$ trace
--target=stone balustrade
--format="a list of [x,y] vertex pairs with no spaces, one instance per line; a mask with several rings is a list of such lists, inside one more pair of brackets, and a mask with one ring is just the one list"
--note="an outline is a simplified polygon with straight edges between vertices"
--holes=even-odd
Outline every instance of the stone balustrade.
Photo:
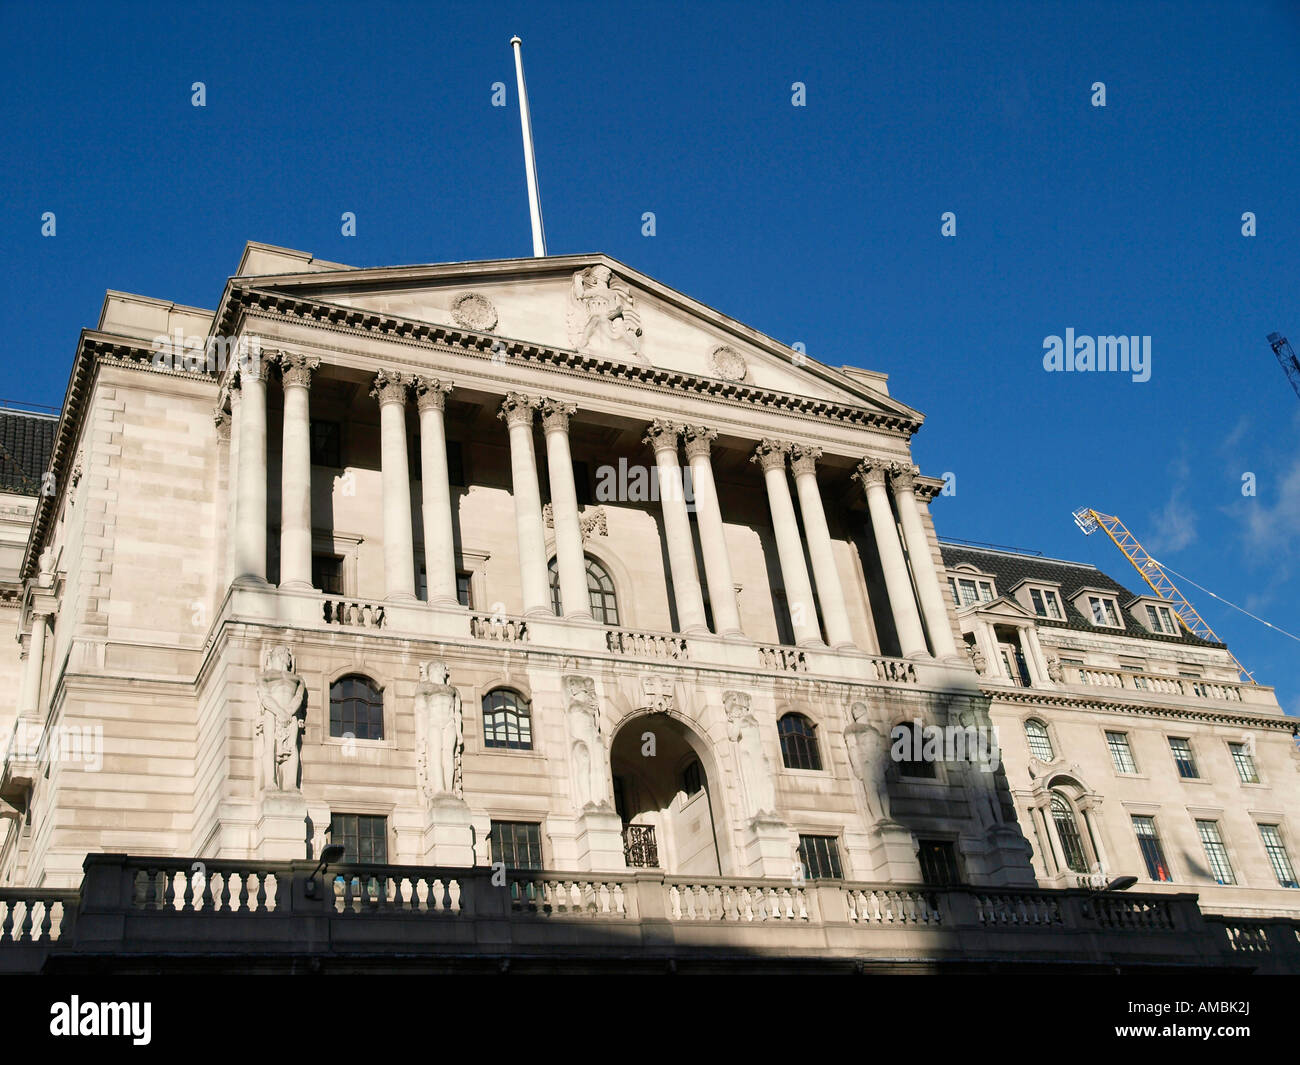
[[326,624],[357,628],[377,629],[385,626],[385,606],[381,603],[330,596],[325,598],[323,605],[323,617]]
[[908,659],[874,656],[868,659],[874,672],[876,680],[884,682],[916,684],[919,680],[915,664]]
[[529,640],[527,622],[522,618],[493,615],[470,615],[470,634],[476,639],[505,643],[523,643]]
[[626,629],[607,629],[606,634],[608,651],[622,656],[677,661],[688,660],[689,654],[686,639],[675,634],[652,632],[642,632]]
[[308,959],[333,968],[363,967],[381,957],[385,966],[464,965],[538,964],[554,972],[625,966],[629,959],[789,971],[935,965],[996,962],[1002,967],[1067,965],[1078,971],[1162,969],[1300,971],[1300,921],[1202,916],[1194,895],[1097,895],[1090,891],[905,885],[686,876],[641,869],[606,873],[512,872],[502,881],[491,869],[344,865],[319,872],[311,861],[276,863],[90,855],[81,890],[0,889],[0,972],[91,971],[109,961],[114,969],[185,965],[211,970],[223,955],[237,971],[286,971]]
[[760,662],[763,669],[773,671],[799,673],[808,671],[808,665],[805,653],[797,647],[777,645],[773,646],[758,646]]
[[1238,683],[1101,668],[1071,666],[1066,669],[1066,681],[1094,687],[1103,687],[1159,695],[1168,695],[1240,703],[1246,701],[1242,691],[1249,686]]

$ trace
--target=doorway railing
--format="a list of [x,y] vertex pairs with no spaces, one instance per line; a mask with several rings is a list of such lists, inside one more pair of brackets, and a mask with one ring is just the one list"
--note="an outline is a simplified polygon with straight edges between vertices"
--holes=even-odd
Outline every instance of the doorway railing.
[[630,868],[657,868],[659,864],[654,826],[630,824],[623,827],[623,838],[626,864]]

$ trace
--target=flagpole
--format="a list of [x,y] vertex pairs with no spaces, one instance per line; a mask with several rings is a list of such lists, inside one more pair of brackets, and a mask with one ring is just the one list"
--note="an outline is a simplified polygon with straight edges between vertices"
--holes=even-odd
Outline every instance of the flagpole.
[[546,257],[546,251],[531,125],[522,61],[521,39],[515,35],[510,42],[513,46],[520,108],[520,113],[531,221],[533,249],[533,257]]

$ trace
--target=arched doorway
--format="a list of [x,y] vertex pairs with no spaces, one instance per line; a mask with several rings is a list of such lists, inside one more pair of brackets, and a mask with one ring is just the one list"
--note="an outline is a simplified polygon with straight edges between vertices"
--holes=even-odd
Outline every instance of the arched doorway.
[[[634,716],[620,726],[611,745],[611,762],[616,808],[624,824],[625,853],[630,868],[658,868],[670,873],[715,876],[722,874],[723,866],[720,856],[720,823],[714,815],[718,800],[712,793],[710,774],[716,772],[710,750],[691,728],[666,713],[649,713]],[[647,734],[653,735],[653,756],[649,756]]]

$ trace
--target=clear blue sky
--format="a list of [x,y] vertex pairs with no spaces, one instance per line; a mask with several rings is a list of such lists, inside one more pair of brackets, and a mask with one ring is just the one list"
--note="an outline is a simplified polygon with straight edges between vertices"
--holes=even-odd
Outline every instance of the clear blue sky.
[[[60,403],[79,327],[93,325],[108,287],[211,308],[249,238],[352,264],[377,265],[520,256],[531,252],[509,36],[523,36],[550,251],[604,251],[824,361],[888,371],[894,394],[929,416],[914,451],[926,474],[955,473],[958,493],[934,504],[941,533],[1096,563],[1133,587],[1137,576],[1103,536],[1081,537],[1069,514],[1080,503],[1121,515],[1160,560],[1288,630],[1300,631],[1300,407],[1264,340],[1275,329],[1300,342],[1300,7],[1293,3],[915,3],[831,5],[365,4],[5,5],[0,15],[5,282],[2,398]],[[1185,587],[1209,621],[1292,712],[1300,712],[1300,646]],[[1049,374],[1042,369],[1043,338],[1070,328],[1080,335],[1150,335],[1153,376]],[[509,85],[509,107],[490,106],[494,81]],[[957,213],[957,237],[940,237],[942,212]],[[43,211],[56,212],[57,237],[40,237]],[[206,82],[207,107],[190,106],[192,82]],[[357,236],[340,235],[342,212],[357,212]],[[1107,107],[1089,105],[1093,82],[1106,83]],[[657,236],[641,236],[642,212],[656,213]],[[807,107],[791,106],[793,82],[806,83]],[[1256,213],[1258,236],[1241,235],[1244,211]],[[1257,496],[1242,497],[1244,473],[1256,475]]]

